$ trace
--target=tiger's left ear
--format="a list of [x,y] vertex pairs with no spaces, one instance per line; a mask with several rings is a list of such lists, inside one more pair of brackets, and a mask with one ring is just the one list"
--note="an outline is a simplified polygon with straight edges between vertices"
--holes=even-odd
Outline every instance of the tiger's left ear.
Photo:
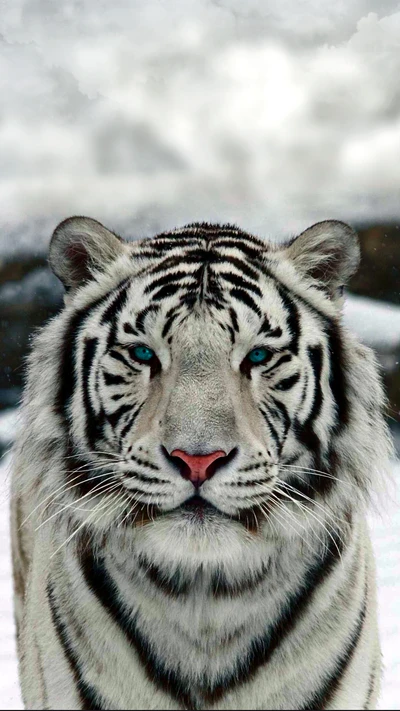
[[94,278],[96,272],[100,271],[124,252],[125,244],[118,236],[108,230],[100,223],[92,218],[77,216],[66,219],[57,226],[51,239],[49,253],[49,262],[53,271],[63,283],[67,290],[74,290]]
[[351,227],[341,221],[330,220],[317,223],[303,232],[289,244],[285,251],[300,272],[317,280],[327,288],[332,297],[340,297],[349,279],[359,266],[360,258],[360,249],[357,235]]

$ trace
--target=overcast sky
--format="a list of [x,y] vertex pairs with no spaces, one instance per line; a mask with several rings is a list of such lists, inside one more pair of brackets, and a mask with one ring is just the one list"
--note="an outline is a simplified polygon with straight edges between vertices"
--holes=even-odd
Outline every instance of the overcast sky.
[[195,220],[232,221],[265,237],[293,233],[320,219],[333,217],[354,222],[400,218],[400,2],[355,0],[99,0],[1,0],[0,15],[0,249],[44,248],[56,223],[70,214],[89,214],[132,238]]

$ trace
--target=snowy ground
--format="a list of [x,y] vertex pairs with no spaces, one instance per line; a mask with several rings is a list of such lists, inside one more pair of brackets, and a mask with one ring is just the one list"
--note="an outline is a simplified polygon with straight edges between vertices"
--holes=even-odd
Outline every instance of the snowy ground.
[[[379,705],[380,709],[400,709],[400,651],[399,647],[400,631],[400,509],[399,500],[388,500],[384,517],[375,515],[371,516],[371,529],[377,562],[378,584],[379,616],[385,672],[382,692]],[[0,639],[0,709],[23,709],[18,684],[12,606],[11,575],[11,567],[9,545],[9,518],[8,505],[9,471],[10,458],[8,458],[0,469],[0,628],[2,632]],[[394,465],[395,478],[400,481],[400,462]]]

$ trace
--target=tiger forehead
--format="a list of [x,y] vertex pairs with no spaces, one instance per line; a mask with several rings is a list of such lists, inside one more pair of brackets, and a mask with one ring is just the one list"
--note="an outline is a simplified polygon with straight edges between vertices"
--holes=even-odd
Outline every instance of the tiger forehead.
[[193,307],[196,301],[213,301],[214,305],[223,305],[228,290],[231,296],[239,295],[243,296],[243,290],[257,297],[262,297],[262,292],[258,285],[261,273],[262,258],[265,247],[261,241],[237,230],[234,234],[230,231],[223,229],[205,231],[202,227],[195,226],[192,232],[187,230],[159,235],[143,242],[139,248],[139,254],[148,259],[146,267],[137,275],[145,279],[144,294],[156,302],[177,294],[192,301]]
[[142,241],[138,246],[139,255],[150,260],[142,272],[152,274],[177,266],[184,262],[191,265],[200,267],[225,261],[231,264],[238,260],[253,266],[253,270],[248,269],[248,275],[258,279],[258,267],[262,266],[260,260],[269,245],[261,240],[235,228],[206,225],[196,225],[171,232],[163,233]]
[[243,246],[252,247],[255,251],[265,249],[267,243],[261,239],[252,235],[233,225],[229,224],[222,225],[206,223],[193,223],[189,225],[156,235],[145,242],[150,243],[155,247],[162,249],[163,245],[167,249],[173,245],[179,244],[184,247],[184,243],[188,246],[200,243],[209,247],[214,246],[224,246],[228,247]]

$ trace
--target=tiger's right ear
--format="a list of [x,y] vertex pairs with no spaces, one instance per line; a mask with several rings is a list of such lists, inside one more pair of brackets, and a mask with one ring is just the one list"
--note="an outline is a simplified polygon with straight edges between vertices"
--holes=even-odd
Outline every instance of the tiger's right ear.
[[105,228],[102,224],[95,220],[87,217],[71,217],[60,223],[56,228],[51,239],[49,251],[49,261],[51,269],[62,282],[67,290],[72,290],[81,286],[93,278],[95,273],[120,256],[124,251],[124,243],[119,237]]

